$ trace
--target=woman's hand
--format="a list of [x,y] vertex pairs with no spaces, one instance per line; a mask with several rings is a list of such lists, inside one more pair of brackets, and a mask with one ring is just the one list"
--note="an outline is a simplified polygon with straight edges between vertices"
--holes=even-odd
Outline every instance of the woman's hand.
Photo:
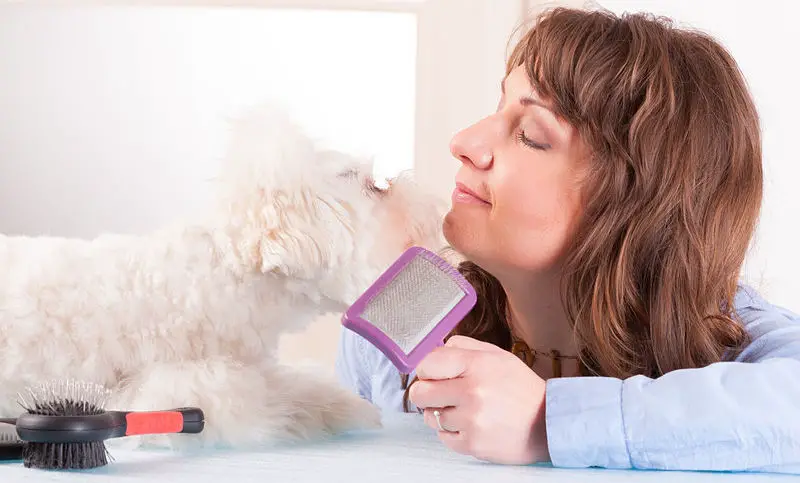
[[[513,354],[493,345],[462,336],[452,336],[446,344],[430,353],[415,370],[419,380],[410,388],[410,400],[423,411],[426,425],[438,430],[441,441],[452,450],[494,463],[509,464],[526,464],[549,461],[547,445],[545,417],[545,382]],[[445,431],[440,430],[433,410],[439,410],[441,426]]]

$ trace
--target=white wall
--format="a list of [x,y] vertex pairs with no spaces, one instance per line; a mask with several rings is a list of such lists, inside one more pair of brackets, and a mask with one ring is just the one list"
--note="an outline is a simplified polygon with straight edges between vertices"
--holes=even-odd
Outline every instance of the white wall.
[[80,7],[66,8],[40,8],[0,5],[0,232],[91,237],[103,231],[142,232],[204,207],[211,193],[208,181],[214,176],[226,141],[226,117],[266,99],[276,99],[288,105],[311,131],[329,145],[377,157],[377,175],[389,175],[414,165],[416,19],[412,14],[397,13],[256,9]]

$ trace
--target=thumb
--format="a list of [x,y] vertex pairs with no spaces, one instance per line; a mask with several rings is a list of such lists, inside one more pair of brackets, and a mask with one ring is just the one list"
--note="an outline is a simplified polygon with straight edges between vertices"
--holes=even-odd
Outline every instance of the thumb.
[[505,350],[493,344],[477,340],[477,339],[459,335],[454,335],[448,339],[445,345],[449,347],[469,350],[486,351],[499,351],[506,352]]
[[416,375],[421,380],[433,380],[452,379],[463,376],[467,371],[474,351],[458,348],[445,346],[435,349],[424,358],[418,365],[416,369]]

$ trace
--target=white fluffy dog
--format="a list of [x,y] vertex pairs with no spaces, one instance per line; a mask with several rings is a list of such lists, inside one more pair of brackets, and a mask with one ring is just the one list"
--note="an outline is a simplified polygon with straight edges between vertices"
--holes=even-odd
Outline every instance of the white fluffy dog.
[[206,429],[200,436],[157,437],[150,442],[177,444],[185,441],[238,446],[322,436],[352,429],[378,427],[381,421],[376,409],[328,379],[281,366],[275,358],[280,334],[301,328],[325,312],[342,312],[409,245],[440,247],[440,200],[422,192],[408,177],[399,177],[384,191],[373,186],[370,163],[340,153],[322,150],[279,109],[262,107],[237,120],[219,181],[219,210],[200,222],[175,226],[147,236],[104,235],[92,240],[39,237],[0,237],[0,417],[18,416],[17,392],[28,386],[54,379],[70,378],[103,384],[113,392],[107,407],[124,410],[159,410],[196,405],[206,413]]

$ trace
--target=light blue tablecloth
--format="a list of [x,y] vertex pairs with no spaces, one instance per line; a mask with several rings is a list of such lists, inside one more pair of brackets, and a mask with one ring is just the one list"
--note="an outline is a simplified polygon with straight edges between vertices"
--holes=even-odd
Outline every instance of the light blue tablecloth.
[[107,466],[86,472],[57,472],[26,469],[19,463],[0,464],[0,482],[5,483],[45,481],[66,481],[83,482],[119,480],[131,483],[159,481],[181,483],[217,482],[232,483],[236,480],[269,483],[341,482],[346,483],[362,482],[413,483],[442,482],[454,483],[473,482],[495,483],[640,482],[722,483],[733,482],[800,481],[799,477],[782,475],[654,472],[593,470],[564,470],[542,466],[516,467],[487,464],[452,452],[440,444],[433,431],[426,427],[417,415],[404,414],[388,417],[381,431],[346,435],[324,442],[252,452],[204,452],[189,456],[163,451],[151,451],[111,448],[114,461]]

